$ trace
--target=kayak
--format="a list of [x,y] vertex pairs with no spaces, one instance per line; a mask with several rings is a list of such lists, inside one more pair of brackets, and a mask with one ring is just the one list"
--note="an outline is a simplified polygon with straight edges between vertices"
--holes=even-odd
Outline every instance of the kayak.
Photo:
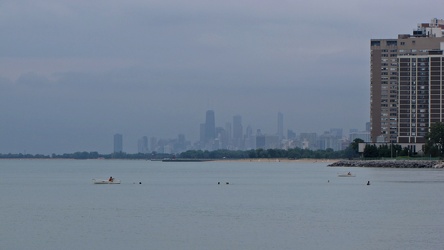
[[122,182],[119,180],[115,179],[112,181],[100,179],[93,179],[93,183],[96,184],[119,184]]
[[349,173],[345,173],[347,174],[339,174],[338,177],[355,177],[356,175]]

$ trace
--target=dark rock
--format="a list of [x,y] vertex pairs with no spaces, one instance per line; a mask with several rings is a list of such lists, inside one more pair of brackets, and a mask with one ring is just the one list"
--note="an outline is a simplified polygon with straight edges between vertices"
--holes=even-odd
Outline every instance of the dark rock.
[[386,168],[433,168],[438,166],[442,166],[441,161],[431,160],[341,160],[328,165],[328,166],[333,167],[365,167]]

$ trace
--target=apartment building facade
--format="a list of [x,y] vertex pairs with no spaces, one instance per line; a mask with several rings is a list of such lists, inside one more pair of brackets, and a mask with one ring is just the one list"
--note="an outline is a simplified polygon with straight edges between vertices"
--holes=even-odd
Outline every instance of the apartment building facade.
[[370,106],[370,140],[374,143],[424,143],[424,136],[430,126],[430,122],[442,121],[443,105],[443,69],[442,52],[444,48],[444,20],[432,19],[430,23],[418,24],[412,35],[406,34],[400,34],[397,39],[371,39],[370,45],[371,53],[371,63],[370,86],[371,95]]
[[442,50],[432,50],[426,55],[405,55],[399,56],[399,89],[398,96],[399,100],[398,113],[398,143],[425,143],[425,136],[432,122],[443,121],[444,101],[443,78],[443,73],[444,59]]

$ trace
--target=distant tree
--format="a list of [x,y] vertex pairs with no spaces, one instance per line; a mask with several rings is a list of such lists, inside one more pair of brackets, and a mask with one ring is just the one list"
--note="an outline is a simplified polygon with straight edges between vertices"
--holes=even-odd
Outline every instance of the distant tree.
[[394,157],[401,156],[400,153],[403,150],[401,145],[397,144],[392,144],[391,147],[391,156]]
[[364,149],[364,157],[369,158],[374,158],[379,157],[378,148],[373,144],[374,145],[367,144]]
[[424,146],[423,147],[423,151],[426,156],[435,157],[439,157],[440,155],[439,148],[437,146],[433,145],[430,143],[426,142]]
[[351,144],[352,149],[357,153],[358,153],[359,149],[359,145],[360,143],[364,143],[364,140],[360,139],[361,138],[356,138],[356,140],[355,138]]
[[378,153],[379,157],[391,157],[391,147],[390,149],[389,145],[385,144],[386,145],[380,145],[378,148]]
[[265,150],[261,148],[257,149],[257,154],[258,158],[269,158],[268,152]]
[[408,147],[405,147],[401,150],[400,155],[401,156],[410,156],[409,148]]
[[335,153],[333,149],[331,148],[327,148],[327,149],[323,151],[323,156],[320,158],[328,159],[335,158]]
[[426,141],[426,145],[425,150],[426,150],[425,154],[429,154],[432,152],[439,152],[439,156],[443,156],[444,154],[444,123],[440,122],[434,122],[429,129],[429,131],[426,135],[425,137]]
[[355,158],[359,156],[359,143],[364,143],[364,140],[363,140],[359,138],[355,138],[351,144],[344,150],[344,156],[347,158]]
[[287,153],[287,157],[291,159],[296,159],[301,158],[301,149],[299,148],[292,148],[294,149],[289,149]]

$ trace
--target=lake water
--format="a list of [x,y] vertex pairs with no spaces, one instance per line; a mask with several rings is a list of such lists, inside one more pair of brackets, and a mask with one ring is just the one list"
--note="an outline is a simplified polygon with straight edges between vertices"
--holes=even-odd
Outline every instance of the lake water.
[[[144,161],[96,160],[0,160],[0,249],[223,249],[416,249],[444,249],[444,170],[430,169],[331,168],[324,162],[305,163],[297,162],[221,162],[175,163]],[[96,178],[107,178],[111,175],[123,182],[119,185],[93,185],[91,179]],[[341,178],[336,175],[350,171],[357,177]]]

